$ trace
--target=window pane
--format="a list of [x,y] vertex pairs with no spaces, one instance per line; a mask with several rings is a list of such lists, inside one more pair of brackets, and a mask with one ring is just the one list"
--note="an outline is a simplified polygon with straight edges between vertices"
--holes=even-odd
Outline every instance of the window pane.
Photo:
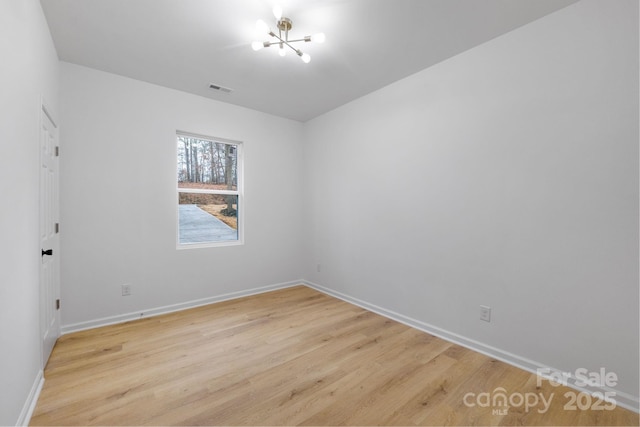
[[237,145],[177,135],[177,176],[179,188],[193,188],[227,190],[237,190]]
[[238,195],[179,193],[179,244],[208,243],[238,240],[238,230],[237,219]]

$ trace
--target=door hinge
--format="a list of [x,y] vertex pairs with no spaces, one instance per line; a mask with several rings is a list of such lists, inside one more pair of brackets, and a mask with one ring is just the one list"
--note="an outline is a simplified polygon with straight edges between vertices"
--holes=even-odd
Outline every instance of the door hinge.
[[61,302],[60,304],[60,299],[56,299],[56,310],[59,310],[60,308]]
[[55,223],[54,228],[56,234],[59,233],[59,223]]
[[55,149],[55,156],[58,157],[59,157],[60,153],[59,155],[60,149],[59,151],[59,146],[56,146]]

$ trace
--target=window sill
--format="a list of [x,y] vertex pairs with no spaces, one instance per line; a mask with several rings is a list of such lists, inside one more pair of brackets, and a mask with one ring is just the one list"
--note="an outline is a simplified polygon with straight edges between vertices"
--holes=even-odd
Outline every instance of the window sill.
[[234,241],[211,242],[209,243],[196,243],[182,244],[178,243],[176,246],[177,251],[178,250],[198,249],[205,248],[212,248],[232,246],[237,246],[244,245],[244,240],[236,240]]

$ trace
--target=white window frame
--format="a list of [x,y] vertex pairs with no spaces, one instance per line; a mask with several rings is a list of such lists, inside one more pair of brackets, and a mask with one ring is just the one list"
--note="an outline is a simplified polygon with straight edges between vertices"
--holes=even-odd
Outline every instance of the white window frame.
[[[230,145],[236,146],[237,163],[236,168],[237,190],[219,190],[179,188],[177,176],[175,181],[176,189],[176,246],[177,250],[219,247],[244,245],[244,167],[243,146],[243,142],[228,139],[209,136],[177,130],[174,136],[175,160],[174,174],[178,167],[177,139],[181,136]],[[180,243],[179,206],[179,197],[180,193],[212,194],[231,195],[237,195],[237,226],[238,240],[195,243]]]

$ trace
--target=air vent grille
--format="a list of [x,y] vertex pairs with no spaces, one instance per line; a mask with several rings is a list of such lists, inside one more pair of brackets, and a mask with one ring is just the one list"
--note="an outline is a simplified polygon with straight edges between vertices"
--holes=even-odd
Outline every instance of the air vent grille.
[[230,93],[234,90],[233,89],[222,86],[215,84],[211,83],[209,86],[209,88],[217,91],[226,93]]

